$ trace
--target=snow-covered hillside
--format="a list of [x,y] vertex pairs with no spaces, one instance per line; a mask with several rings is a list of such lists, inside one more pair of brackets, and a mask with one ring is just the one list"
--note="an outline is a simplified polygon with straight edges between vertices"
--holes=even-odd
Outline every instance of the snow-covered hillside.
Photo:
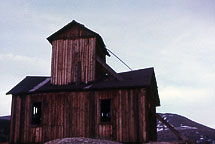
[[[188,138],[196,143],[210,143],[215,144],[215,130],[213,129],[200,124],[186,118],[182,116],[175,114],[165,113],[167,114],[158,114],[172,126],[182,134]],[[173,141],[177,140],[177,138],[164,124],[157,120],[157,124],[158,140],[161,141]]]

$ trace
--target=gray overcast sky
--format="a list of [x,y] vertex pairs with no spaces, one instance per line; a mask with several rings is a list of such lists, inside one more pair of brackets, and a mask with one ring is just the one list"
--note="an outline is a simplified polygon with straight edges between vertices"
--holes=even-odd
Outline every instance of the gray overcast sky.
[[[183,115],[193,120],[214,128],[215,110],[214,82],[215,80],[215,39],[215,0],[137,0],[133,1],[129,0],[110,0],[106,1],[98,0],[45,0],[12,0],[8,1],[2,1],[0,7],[0,32],[0,103],[0,115],[10,115],[11,95],[6,96],[5,93],[13,87],[27,75],[50,75],[51,46],[46,39],[47,37],[74,19],[102,36],[107,47],[126,62],[132,69],[138,69],[154,67],[158,84],[161,103],[161,107],[157,108],[158,112],[169,112]],[[108,60],[108,64],[118,72],[129,70],[115,58],[111,56]]]

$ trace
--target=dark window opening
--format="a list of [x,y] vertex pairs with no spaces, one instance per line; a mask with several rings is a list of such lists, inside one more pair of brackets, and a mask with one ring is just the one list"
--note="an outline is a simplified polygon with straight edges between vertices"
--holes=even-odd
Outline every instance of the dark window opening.
[[100,102],[101,106],[101,110],[100,114],[101,118],[101,122],[110,122],[111,120],[111,115],[110,111],[111,107],[110,108],[111,102],[111,100],[109,99],[108,99],[101,100],[101,104]]
[[41,102],[34,102],[32,105],[32,124],[38,125],[41,124],[41,118],[42,114],[41,107]]

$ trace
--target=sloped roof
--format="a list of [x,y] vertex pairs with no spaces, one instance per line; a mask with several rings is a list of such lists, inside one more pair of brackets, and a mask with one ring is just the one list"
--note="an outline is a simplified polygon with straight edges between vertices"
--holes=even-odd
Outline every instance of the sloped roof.
[[[50,92],[71,91],[82,91],[93,90],[108,89],[127,88],[131,88],[150,87],[152,84],[154,78],[156,87],[157,89],[157,86],[154,73],[154,69],[152,68],[146,68],[148,69],[143,69],[132,71],[119,73],[119,75],[123,77],[124,80],[122,81],[115,80],[105,79],[101,81],[97,81],[87,84],[82,83],[80,84],[75,84],[75,83],[68,85],[52,85],[50,82],[50,77],[27,76],[26,78],[25,78],[18,84],[8,92],[6,93],[9,94],[17,95],[22,94],[26,94],[44,92]],[[159,107],[160,103],[158,94],[157,92],[156,101],[156,102]]]
[[74,20],[73,21],[69,23],[59,30],[51,35],[51,37],[50,35],[47,39],[51,44],[52,42],[52,41],[56,39],[58,36],[59,35],[62,33],[66,32],[67,30],[72,28],[74,26],[78,26],[83,29],[89,32],[95,37],[98,39],[96,40],[100,42],[99,43],[103,46],[101,47],[103,51],[105,54],[106,55],[110,56],[110,55],[107,50],[103,40],[101,36],[97,33],[89,29],[82,24],[79,23]]

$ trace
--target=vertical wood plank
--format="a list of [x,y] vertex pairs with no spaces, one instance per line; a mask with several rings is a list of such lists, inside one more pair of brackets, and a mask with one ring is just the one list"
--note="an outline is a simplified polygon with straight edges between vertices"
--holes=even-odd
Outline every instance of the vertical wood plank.
[[64,60],[63,58],[64,64],[64,70],[63,68],[64,74],[64,83],[62,84],[66,85],[67,83],[67,79],[66,81],[67,75],[67,40],[64,40]]
[[65,40],[62,40],[62,45],[61,49],[62,53],[61,58],[62,56],[62,69],[61,80],[63,86],[65,83],[65,48],[66,50],[65,44]]
[[131,120],[130,123],[131,124],[130,127],[130,131],[131,141],[135,142],[133,141],[135,141],[135,136],[134,125],[135,127],[134,122],[135,124],[134,120],[134,116],[133,101],[134,97],[133,93],[133,89],[132,91],[131,89],[130,96],[131,94],[130,99],[131,97],[130,102],[130,107],[131,113],[130,117],[131,115],[130,120]]
[[119,140],[122,141],[122,94],[120,93],[122,93],[120,89],[119,92]]
[[129,126],[128,121],[128,110],[129,112],[128,105],[128,91],[130,90],[126,90],[125,95],[125,114],[124,112],[125,116],[125,142],[129,142],[129,137],[128,132],[129,134],[128,124]]
[[20,96],[17,96],[16,101],[17,99],[16,110],[16,117],[15,128],[15,132],[14,139],[15,143],[20,143],[19,135],[20,133],[19,134],[20,126],[20,118],[21,104],[21,100]]
[[14,131],[15,127],[16,115],[16,97],[14,96],[12,96],[11,110],[11,114],[10,127],[10,133],[9,142],[12,143],[14,142]]
[[146,99],[146,95],[144,95],[143,98],[143,137],[145,142],[147,139],[147,128],[146,123],[147,125],[146,120],[146,103],[147,103]]
[[24,132],[25,122],[26,122],[25,117],[25,109],[26,111],[25,106],[25,99],[26,101],[25,96],[21,96],[20,98],[21,102],[20,115],[20,120],[19,135],[19,141],[22,143],[24,143],[24,134],[23,136]]
[[96,71],[95,66],[96,59],[95,57],[96,49],[95,48],[96,44],[95,46],[95,41],[96,39],[95,38],[91,38],[93,43],[92,44],[92,50],[93,48],[92,53],[92,60],[93,58],[92,66],[92,70],[91,68],[92,74],[92,81],[95,80],[95,69]]
[[55,63],[55,40],[52,44],[52,51],[51,64],[51,82],[54,83],[53,80],[54,82],[55,76],[54,78],[54,73],[55,65],[54,67]]

